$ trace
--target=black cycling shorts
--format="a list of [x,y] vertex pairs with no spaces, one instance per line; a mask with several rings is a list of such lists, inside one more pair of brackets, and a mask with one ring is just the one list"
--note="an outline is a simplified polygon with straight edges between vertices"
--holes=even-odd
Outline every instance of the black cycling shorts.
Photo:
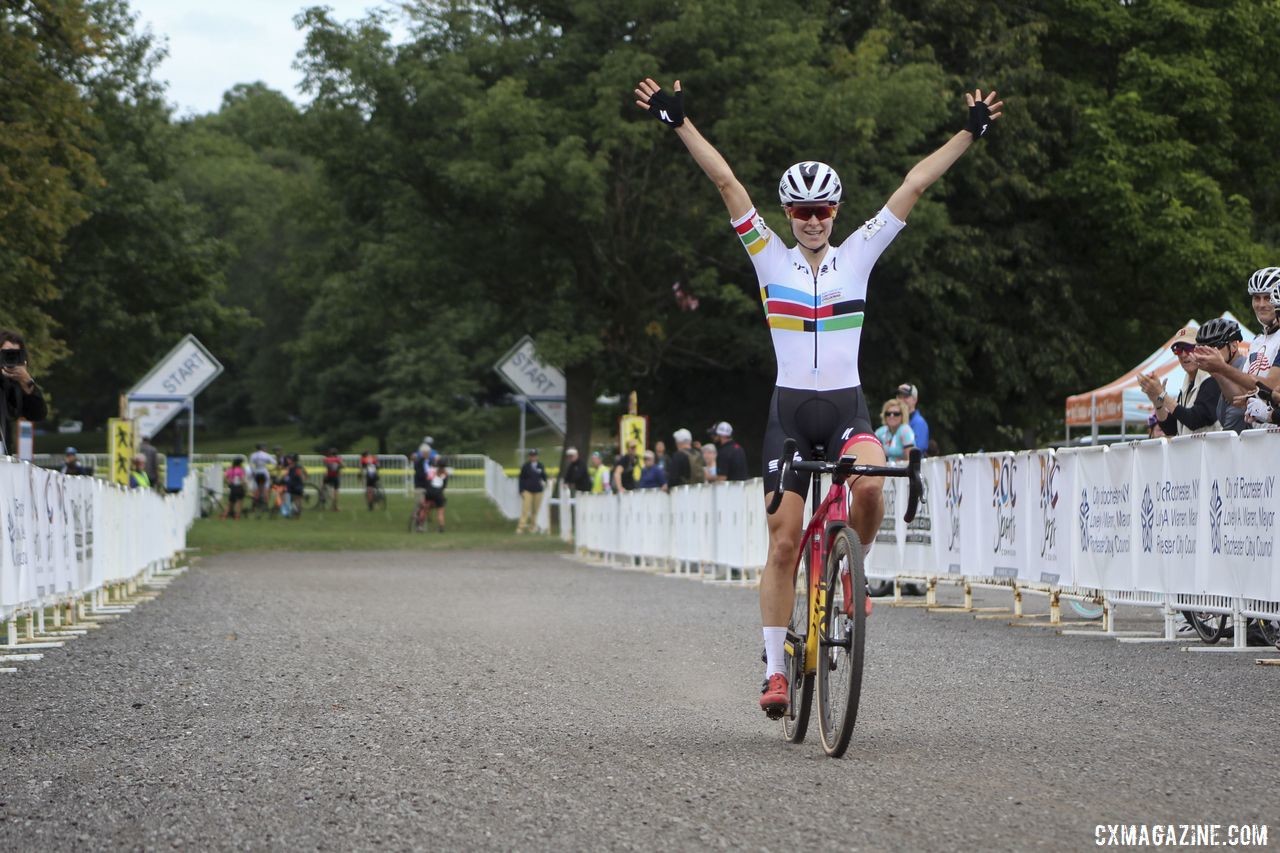
[[[822,391],[804,390],[776,387],[770,406],[770,414],[763,445],[764,488],[767,495],[775,490],[780,469],[779,459],[786,438],[793,438],[797,443],[797,452],[802,460],[810,460],[815,445],[823,445],[826,460],[835,462],[848,440],[860,434],[874,436],[865,399],[860,387]],[[792,471],[785,488],[804,497],[808,494],[810,474]]]
[[447,502],[443,490],[431,487],[427,487],[424,491],[425,500],[434,504],[439,508],[443,508]]

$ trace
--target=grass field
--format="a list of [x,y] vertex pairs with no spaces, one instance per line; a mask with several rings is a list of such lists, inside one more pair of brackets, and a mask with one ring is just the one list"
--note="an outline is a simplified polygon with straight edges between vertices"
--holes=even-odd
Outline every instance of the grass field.
[[300,519],[248,518],[237,521],[212,518],[198,519],[188,535],[188,545],[203,555],[249,550],[311,551],[316,550],[465,550],[470,549],[553,552],[570,550],[568,545],[554,536],[514,535],[515,523],[504,518],[483,494],[450,494],[446,511],[446,532],[409,533],[408,524],[413,499],[402,496],[389,496],[387,509],[370,512],[364,505],[363,493],[343,494],[341,512],[315,510],[304,513]]

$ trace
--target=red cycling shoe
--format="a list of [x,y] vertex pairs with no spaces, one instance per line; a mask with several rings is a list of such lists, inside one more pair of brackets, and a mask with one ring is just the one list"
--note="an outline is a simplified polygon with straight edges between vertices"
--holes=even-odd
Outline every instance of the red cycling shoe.
[[778,719],[789,710],[789,685],[787,677],[780,673],[775,673],[766,680],[762,688],[762,695],[759,701],[761,707],[770,719]]

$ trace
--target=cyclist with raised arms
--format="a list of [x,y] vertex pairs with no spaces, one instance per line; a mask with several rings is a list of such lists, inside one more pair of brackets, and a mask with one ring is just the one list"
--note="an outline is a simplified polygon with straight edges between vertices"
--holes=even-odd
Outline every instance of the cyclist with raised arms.
[[[829,462],[849,452],[865,465],[885,465],[885,452],[873,432],[857,365],[869,273],[879,256],[901,230],[915,202],[998,120],[1003,104],[993,91],[984,97],[981,90],[964,94],[969,110],[968,123],[944,145],[915,165],[882,209],[839,246],[829,243],[843,194],[840,179],[830,165],[806,160],[787,168],[779,183],[779,199],[788,216],[797,245],[789,249],[768,227],[726,161],[684,115],[681,82],[675,81],[673,93],[662,90],[653,79],[644,79],[635,90],[636,104],[674,131],[722,195],[734,228],[754,264],[779,369],[763,449],[765,498],[776,489],[782,445],[787,436],[797,440],[799,458],[807,458],[815,444],[824,445]],[[789,705],[783,644],[795,597],[793,569],[799,552],[808,474],[792,473],[779,510],[768,518],[770,544],[760,595],[767,671],[760,705],[771,718],[782,715]],[[865,477],[852,483],[851,523],[868,551],[882,520],[883,504],[881,479]]]

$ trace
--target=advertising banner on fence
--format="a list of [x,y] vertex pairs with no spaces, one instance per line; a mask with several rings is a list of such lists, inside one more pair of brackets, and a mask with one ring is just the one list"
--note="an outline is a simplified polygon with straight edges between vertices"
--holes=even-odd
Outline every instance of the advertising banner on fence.
[[964,478],[965,458],[957,456],[938,459],[927,459],[922,462],[922,468],[930,482],[935,484],[938,499],[932,508],[934,525],[933,538],[935,570],[940,573],[960,574],[962,570],[962,549],[965,505]]
[[1106,448],[1089,448],[1075,452],[1077,525],[1076,581],[1078,585],[1106,589],[1132,589],[1131,516],[1131,478],[1132,456],[1127,448],[1114,452]]
[[874,546],[866,563],[867,576],[889,578],[905,570],[903,559],[902,544],[905,531],[905,525],[901,517],[906,505],[907,493],[902,480],[895,478],[885,478],[883,488],[884,515],[874,540]]
[[1005,579],[1013,579],[1021,576],[1027,564],[1025,525],[1019,523],[1019,501],[1025,493],[1025,466],[1022,459],[1008,452],[985,455],[979,465],[974,466],[981,499],[976,501],[977,517],[976,549],[979,554],[977,568],[978,574]]
[[1135,445],[1133,475],[1134,580],[1136,589],[1167,592],[1194,589],[1197,546],[1201,467],[1201,435],[1189,435],[1168,441],[1150,440]]
[[1271,596],[1277,541],[1276,515],[1278,467],[1259,464],[1263,445],[1275,446],[1277,439],[1264,434],[1244,440],[1233,433],[1215,433],[1204,436],[1203,449],[1205,500],[1199,531],[1206,544],[1197,563],[1197,575],[1202,591],[1213,594],[1234,595],[1265,599]]
[[1024,459],[1027,477],[1027,498],[1024,502],[1029,555],[1023,578],[1033,582],[1066,585],[1074,583],[1070,551],[1072,522],[1071,502],[1073,462],[1058,457],[1052,450],[1030,452]]
[[[905,572],[921,574],[932,574],[938,571],[934,560],[933,531],[933,497],[931,480],[922,474],[922,494],[915,518],[911,523],[905,526],[902,548],[902,561]],[[902,481],[903,497],[904,501],[909,485]]]

